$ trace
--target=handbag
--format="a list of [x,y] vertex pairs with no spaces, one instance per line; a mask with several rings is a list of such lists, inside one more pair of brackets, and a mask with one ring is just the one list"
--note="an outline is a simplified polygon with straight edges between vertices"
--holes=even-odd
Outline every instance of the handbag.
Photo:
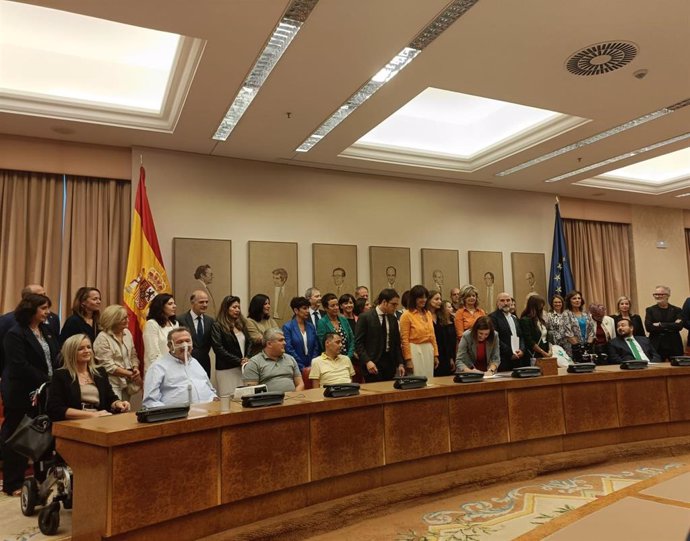
[[27,457],[36,462],[42,458],[51,447],[53,440],[51,429],[52,423],[47,415],[39,415],[33,419],[26,414],[15,431],[6,442],[6,445],[17,453]]

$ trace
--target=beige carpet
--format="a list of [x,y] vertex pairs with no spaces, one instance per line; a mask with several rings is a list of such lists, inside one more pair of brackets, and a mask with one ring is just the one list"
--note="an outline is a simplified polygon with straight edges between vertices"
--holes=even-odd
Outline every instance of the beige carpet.
[[406,541],[504,541],[512,540],[549,521],[606,495],[647,479],[690,463],[690,455],[649,459],[640,461],[601,465],[539,477],[518,486],[514,483],[497,485],[475,492],[467,493],[404,509],[386,516],[367,520],[329,533],[307,538],[311,541],[379,541],[383,540]]
[[71,511],[62,509],[60,513],[60,525],[58,532],[55,536],[46,536],[41,533],[38,526],[38,509],[33,517],[26,517],[21,513],[20,504],[20,499],[17,497],[11,497],[0,492],[0,540],[5,541],[30,541],[46,540],[59,541],[71,539]]

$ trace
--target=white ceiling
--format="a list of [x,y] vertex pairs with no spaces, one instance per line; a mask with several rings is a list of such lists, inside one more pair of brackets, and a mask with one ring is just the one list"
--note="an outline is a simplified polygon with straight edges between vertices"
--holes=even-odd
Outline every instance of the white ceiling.
[[[690,139],[559,182],[545,184],[545,180],[690,131],[690,107],[515,173],[499,178],[496,173],[690,97],[690,3],[686,0],[667,0],[661,3],[638,0],[481,0],[429,46],[407,67],[306,154],[294,150],[349,97],[416,36],[445,6],[448,0],[320,0],[311,15],[226,143],[210,139],[287,5],[289,0],[120,0],[116,2],[85,0],[35,0],[30,3],[202,39],[206,46],[173,134],[0,112],[0,133],[129,147],[138,146],[432,180],[554,193],[574,196],[690,209],[690,198],[675,198],[687,188],[660,195],[624,192],[573,184],[636,162],[690,146]],[[568,131],[470,172],[381,163],[339,156],[343,151],[428,87],[486,97],[592,119]],[[592,77],[578,77],[567,72],[564,62],[575,52],[591,44],[611,40],[633,41],[640,52],[630,64],[616,71]],[[632,75],[640,68],[649,72],[641,81]]]

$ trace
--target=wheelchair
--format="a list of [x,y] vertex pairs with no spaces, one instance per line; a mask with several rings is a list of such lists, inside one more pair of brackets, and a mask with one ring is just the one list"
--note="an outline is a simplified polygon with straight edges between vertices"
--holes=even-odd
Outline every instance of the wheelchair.
[[[21,513],[26,516],[33,516],[37,507],[41,507],[38,517],[39,530],[45,535],[56,535],[60,522],[60,508],[72,509],[72,472],[69,467],[55,450],[54,442],[46,453],[33,463],[34,476],[25,480],[22,486],[20,499]],[[48,384],[44,384],[35,393],[35,400],[38,405],[39,413],[44,413],[47,400]]]

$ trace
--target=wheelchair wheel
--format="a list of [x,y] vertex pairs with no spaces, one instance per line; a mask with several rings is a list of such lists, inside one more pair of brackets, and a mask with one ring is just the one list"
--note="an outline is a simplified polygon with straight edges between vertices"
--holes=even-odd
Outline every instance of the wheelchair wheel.
[[55,502],[45,507],[39,512],[38,521],[40,531],[45,535],[54,535],[58,531],[60,520],[60,506],[58,502]]
[[71,510],[73,506],[73,500],[71,494],[70,496],[63,500],[63,505],[64,509],[69,510]]
[[22,514],[25,516],[31,516],[34,514],[35,508],[38,503],[38,486],[37,481],[33,478],[29,478],[24,481],[21,491],[20,503]]

